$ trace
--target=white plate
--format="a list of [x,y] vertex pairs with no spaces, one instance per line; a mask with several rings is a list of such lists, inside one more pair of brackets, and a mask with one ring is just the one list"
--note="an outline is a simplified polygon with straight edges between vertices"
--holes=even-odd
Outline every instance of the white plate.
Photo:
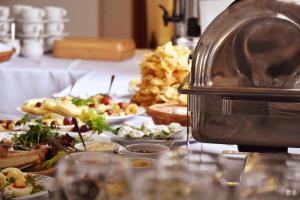
[[[81,136],[89,138],[89,141],[85,141],[88,142],[109,142],[111,141],[109,137],[107,135],[94,133],[93,131],[89,131],[81,134],[83,135]],[[70,132],[62,131],[58,131],[59,135],[63,135],[68,134],[72,137],[77,137],[75,138],[79,137],[79,134],[76,132]]]
[[19,113],[24,114],[24,115],[27,114],[30,116],[28,117],[35,118],[40,117],[43,115],[39,115],[28,113],[23,111],[19,105],[16,109]]
[[170,144],[174,141],[174,142],[179,141],[186,140],[186,129],[184,128],[183,130],[176,132],[168,137],[168,138],[163,139],[145,138],[127,138],[118,136],[110,132],[106,132],[102,133],[110,137],[113,142],[120,143],[126,145],[140,143],[152,143],[169,145]]
[[145,109],[141,107],[139,107],[138,113],[134,115],[117,116],[105,116],[106,119],[109,124],[113,124],[120,123],[135,117],[137,116],[145,113]]
[[10,140],[13,136],[12,132],[13,134],[13,131],[7,131],[5,132],[0,132],[0,142],[2,139],[6,139]]
[[[134,115],[117,116],[105,116],[106,119],[108,123],[112,124],[117,123],[123,122],[127,120],[137,116],[145,113],[145,109],[141,107],[139,107],[138,113]],[[19,106],[15,109],[19,112],[23,114],[27,114],[31,117],[39,117],[42,115],[37,115],[29,113],[27,113],[23,111],[22,110],[20,106]]]
[[40,192],[29,195],[24,196],[20,197],[12,198],[12,200],[25,200],[42,199],[49,199],[49,192],[52,192],[53,190],[53,186],[54,178],[46,176],[40,175],[34,175],[39,177],[38,183],[42,186],[43,186],[45,190]]

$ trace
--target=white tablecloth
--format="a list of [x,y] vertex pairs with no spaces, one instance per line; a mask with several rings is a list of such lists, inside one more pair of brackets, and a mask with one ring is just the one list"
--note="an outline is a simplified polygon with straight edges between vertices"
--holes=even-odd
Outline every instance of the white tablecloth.
[[91,61],[81,60],[59,59],[46,55],[36,60],[19,57],[6,62],[0,63],[0,97],[1,101],[0,108],[0,118],[2,118],[18,116],[20,114],[16,111],[16,107],[20,105],[26,100],[31,98],[46,97],[50,97],[54,94],[60,92],[71,84],[73,79],[78,80],[72,91],[73,95],[83,94],[87,95],[92,93],[101,92],[107,92],[108,88],[109,80],[112,74],[116,74],[115,82],[112,88],[112,94],[123,94],[127,92],[127,86],[129,81],[133,79],[139,79],[139,64],[145,51],[141,50],[137,50],[133,58],[121,62],[107,61]]

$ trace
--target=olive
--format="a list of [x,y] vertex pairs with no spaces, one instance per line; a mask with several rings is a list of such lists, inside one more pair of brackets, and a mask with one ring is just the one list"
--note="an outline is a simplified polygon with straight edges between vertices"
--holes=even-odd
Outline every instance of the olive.
[[88,106],[91,108],[96,108],[96,104],[89,104]]
[[35,107],[41,107],[42,105],[42,103],[41,102],[37,102],[35,105]]
[[112,109],[108,109],[105,111],[108,115],[112,115],[113,112]]
[[86,132],[90,130],[89,126],[87,125],[82,125],[80,128],[80,132]]
[[54,121],[51,122],[50,126],[55,128],[56,126],[57,128],[58,122],[54,120]]

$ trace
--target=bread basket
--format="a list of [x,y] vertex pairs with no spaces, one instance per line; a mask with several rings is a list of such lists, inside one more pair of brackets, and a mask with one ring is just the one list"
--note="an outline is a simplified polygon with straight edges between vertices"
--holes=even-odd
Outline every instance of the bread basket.
[[9,60],[15,52],[15,49],[11,49],[13,50],[0,52],[0,62],[3,62]]
[[171,108],[180,107],[184,107],[177,104],[167,103],[163,103],[161,104],[155,104],[150,106],[146,108],[147,114],[151,116],[153,120],[156,124],[163,124],[167,125],[173,122],[175,122],[179,123],[183,126],[187,126],[187,115],[179,114],[175,114],[171,112],[167,112],[164,110],[170,110],[164,108]]

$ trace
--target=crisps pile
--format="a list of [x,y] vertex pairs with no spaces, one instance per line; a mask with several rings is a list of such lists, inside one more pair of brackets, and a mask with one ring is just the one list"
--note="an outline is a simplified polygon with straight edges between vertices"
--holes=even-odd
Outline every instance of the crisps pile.
[[158,48],[154,51],[144,56],[142,63],[140,64],[141,70],[141,82],[139,86],[139,91],[133,96],[132,101],[133,102],[143,106],[147,106],[158,103],[174,103],[186,105],[187,103],[187,99],[186,95],[178,94],[177,89],[180,84],[188,74],[190,70],[188,63],[188,58],[190,51],[187,47],[173,46],[170,42]]

